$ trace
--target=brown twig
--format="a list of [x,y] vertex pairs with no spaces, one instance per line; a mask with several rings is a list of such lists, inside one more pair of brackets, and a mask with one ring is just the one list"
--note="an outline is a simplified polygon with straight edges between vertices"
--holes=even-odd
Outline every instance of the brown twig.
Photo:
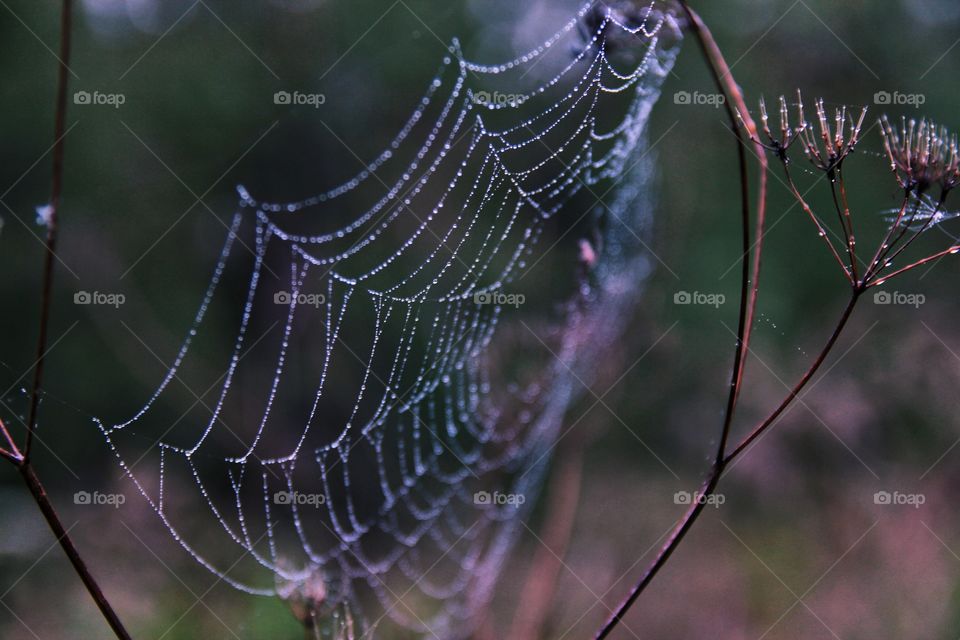
[[856,240],[848,197],[847,193],[845,177],[841,165],[837,170],[840,194],[844,216],[846,234],[850,252],[852,273],[855,280],[857,279]]
[[[896,242],[892,240],[893,235],[900,226],[909,204],[909,192],[905,192],[902,203],[895,219],[888,229],[882,241],[879,245],[873,258],[868,265],[867,273],[865,275],[865,280],[869,280],[872,275],[876,273],[888,251]],[[920,202],[917,202],[911,220],[915,217]],[[902,233],[898,237],[897,241],[902,237]]]
[[848,281],[852,285],[856,283],[850,269],[844,262],[836,248],[833,244],[829,237],[826,229],[798,189],[789,170],[789,163],[784,159],[783,166],[787,184],[792,194],[795,199],[817,228],[819,237],[826,243],[831,252],[831,254],[843,271]]
[[22,456],[20,453],[15,441],[1,419],[0,422],[0,435],[4,438],[6,445],[2,448],[0,448],[3,452],[3,456],[15,464],[19,465],[22,460]]
[[947,249],[917,261],[886,275],[881,276],[866,286],[875,286],[880,285],[893,278],[919,266],[941,258],[947,255],[960,253],[960,245],[954,245]]
[[115,635],[119,640],[130,640],[130,636],[89,570],[60,520],[31,464],[24,461],[19,466],[20,473],[34,498],[51,530],[93,599],[101,613]]
[[[896,249],[892,255],[888,254],[903,238],[914,223],[919,210],[919,201],[915,208],[914,213],[909,220],[905,223],[902,231],[892,243],[884,251],[877,266],[877,272],[873,275],[880,275],[883,269],[889,266],[921,235],[935,223],[938,213],[945,200],[945,195],[938,202],[935,209],[929,213],[925,222],[910,238]],[[884,280],[919,265],[914,264],[900,270],[889,276],[879,279]],[[937,257],[950,253],[953,247],[945,252],[937,255]],[[872,284],[868,280],[866,284]]]
[[60,23],[59,69],[56,99],[51,196],[44,215],[47,228],[42,285],[38,341],[24,445],[21,452],[1,419],[0,432],[7,446],[0,448],[0,456],[15,465],[52,532],[112,631],[119,640],[130,640],[130,636],[82,558],[52,504],[31,462],[31,453],[37,422],[48,337],[53,291],[54,262],[57,238],[57,217],[63,185],[64,148],[72,20],[72,0],[63,0]]
[[724,459],[724,467],[730,463],[764,432],[769,428],[790,404],[796,399],[798,395],[816,373],[832,349],[846,325],[860,297],[865,289],[861,288],[855,288],[830,337],[814,361],[789,393],[773,412],[750,432]]
[[[855,283],[858,277],[855,242],[849,208],[846,203],[846,192],[842,170],[842,166],[838,165],[834,173],[836,178],[830,181],[830,187],[832,199],[844,237],[844,242],[849,262],[849,267],[852,279]],[[837,183],[839,183],[843,201],[842,206],[837,191]]]
[[63,0],[61,13],[60,34],[59,68],[56,101],[51,194],[49,202],[44,214],[47,229],[42,284],[41,305],[35,365],[31,394],[26,436],[23,452],[24,461],[29,462],[32,450],[33,437],[36,426],[47,346],[50,314],[53,291],[54,262],[57,239],[57,217],[62,192],[67,103],[72,22],[72,0]]
[[19,450],[2,420],[0,420],[0,433],[6,441],[7,448],[3,448],[3,456],[15,465],[51,530],[107,622],[119,640],[130,640],[130,636],[124,627],[83,560],[52,504],[32,464]]
[[615,616],[611,618],[597,636],[597,640],[607,637],[628,609],[665,564],[700,515],[707,503],[707,498],[713,494],[725,469],[735,459],[753,442],[768,429],[799,394],[817,372],[835,345],[864,289],[855,289],[832,334],[814,361],[788,395],[769,416],[750,432],[750,434],[717,464],[698,492],[698,497],[679,521],[654,561],[645,572]]
[[[726,99],[724,103],[733,130],[737,137],[737,148],[741,190],[741,217],[743,252],[743,261],[737,343],[723,427],[715,461],[722,459],[742,385],[743,374],[749,350],[749,346],[758,297],[766,217],[766,202],[768,164],[764,146],[759,143],[757,126],[750,115],[742,93],[735,81],[731,70],[710,31],[698,14],[689,7],[685,0],[679,2],[686,13],[718,88]],[[756,225],[756,244],[752,247],[750,229],[750,201],[746,154],[747,141],[752,145],[759,168]],[[738,122],[746,129],[746,141],[741,131]],[[751,250],[753,254],[752,267],[750,263]]]
[[833,332],[817,357],[800,380],[776,409],[714,467],[713,471],[698,492],[699,499],[693,501],[689,509],[680,520],[654,561],[644,574],[631,593],[632,598],[627,606],[600,631],[596,638],[605,638],[616,625],[636,598],[651,581],[677,548],[680,542],[693,525],[707,503],[706,498],[712,495],[726,467],[735,459],[753,442],[769,428],[782,413],[795,399],[816,373],[831,351],[847,323],[863,289],[854,291]]

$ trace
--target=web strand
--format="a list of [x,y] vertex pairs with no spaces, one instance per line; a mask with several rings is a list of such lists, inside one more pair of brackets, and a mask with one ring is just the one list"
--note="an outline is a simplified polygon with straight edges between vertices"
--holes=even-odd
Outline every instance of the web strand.
[[[477,491],[524,497],[527,508],[534,500],[566,409],[606,344],[614,344],[648,266],[633,229],[647,219],[643,133],[662,80],[672,65],[679,35],[672,17],[652,4],[635,17],[608,10],[583,37],[576,29],[598,10],[588,3],[550,39],[513,60],[494,66],[467,61],[455,41],[411,114],[388,145],[350,179],[307,199],[282,203],[259,201],[242,186],[232,225],[198,310],[169,370],[143,406],[121,423],[96,422],[122,467],[178,543],[201,565],[240,591],[306,602],[313,616],[326,617],[347,610],[367,633],[390,624],[424,635],[451,638],[466,636],[491,594],[526,507],[478,502]],[[530,373],[506,374],[511,350],[523,331],[516,295],[536,293],[527,274],[585,218],[596,228],[607,217],[602,263],[589,275],[570,267],[572,292],[526,318],[555,346]],[[208,406],[204,395],[170,427],[157,407],[175,402],[178,384],[190,388],[198,344],[215,353],[226,326],[233,336]],[[511,80],[535,85],[502,104],[480,99],[490,88]],[[324,212],[370,199],[349,222],[330,230]],[[613,179],[622,185],[597,215],[594,186]],[[246,274],[239,311],[222,286],[236,272]],[[554,55],[559,72],[543,79],[528,71]],[[238,237],[252,235],[253,258],[232,251]],[[199,528],[177,518],[178,508],[192,519],[216,524]],[[158,447],[146,450],[136,434],[151,434]],[[587,212],[568,210],[580,193]],[[285,274],[283,281],[270,280],[267,271]]]

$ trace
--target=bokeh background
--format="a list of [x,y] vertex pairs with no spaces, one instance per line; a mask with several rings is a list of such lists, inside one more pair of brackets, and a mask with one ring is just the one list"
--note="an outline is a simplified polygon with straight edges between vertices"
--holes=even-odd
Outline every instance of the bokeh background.
[[[72,89],[124,94],[120,108],[70,106],[60,256],[54,311],[47,400],[36,465],[71,532],[136,638],[230,637],[220,619],[240,638],[299,638],[303,633],[281,602],[238,594],[193,565],[145,507],[125,505],[122,525],[113,509],[74,506],[73,492],[120,487],[120,472],[90,428],[89,417],[134,404],[154,388],[165,369],[120,322],[129,323],[170,356],[192,314],[242,183],[261,193],[308,195],[341,175],[347,158],[327,126],[367,158],[394,134],[454,35],[473,59],[510,59],[532,33],[546,34],[563,23],[576,3],[491,0],[458,3],[280,0],[258,2],[87,0],[76,3]],[[960,635],[960,519],[956,514],[960,353],[956,262],[947,260],[907,276],[887,289],[925,297],[922,306],[862,304],[828,364],[809,391],[723,478],[724,504],[709,510],[615,635],[619,638],[942,638]],[[719,429],[734,342],[739,243],[736,167],[723,109],[675,96],[715,93],[695,44],[688,39],[653,115],[649,131],[659,165],[653,240],[656,266],[618,358],[605,362],[597,387],[569,411],[578,426],[569,446],[560,446],[546,490],[504,574],[491,614],[497,629],[509,625],[531,564],[542,550],[550,501],[577,506],[570,536],[552,549],[561,558],[542,638],[588,638],[637,577],[682,509],[675,492],[695,489],[706,471]],[[824,0],[726,0],[698,4],[751,103],[797,90],[835,105],[869,106],[872,114],[923,116],[957,127],[960,7],[946,0],[828,2]],[[2,92],[2,301],[0,357],[7,415],[25,408],[20,388],[33,359],[42,251],[34,208],[48,198],[57,47],[58,3],[6,0],[0,10]],[[843,280],[782,183],[773,177],[760,310],[736,432],[743,433],[777,403],[826,338],[847,294]],[[94,638],[109,633],[12,469],[0,471],[0,638]],[[873,128],[856,160],[854,201],[865,238],[881,229],[881,213],[896,195]],[[329,98],[320,110],[275,106],[273,92],[292,88],[322,92]],[[80,289],[123,292],[124,315],[71,303]],[[724,294],[720,307],[674,304],[680,291]],[[877,505],[878,490],[923,496],[923,505]],[[911,97],[912,104],[876,105],[878,92]],[[931,248],[950,240],[932,233]]]

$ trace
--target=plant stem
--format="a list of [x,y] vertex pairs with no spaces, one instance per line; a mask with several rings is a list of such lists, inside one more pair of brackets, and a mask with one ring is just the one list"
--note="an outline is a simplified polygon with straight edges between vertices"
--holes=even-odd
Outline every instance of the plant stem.
[[[716,464],[723,458],[742,384],[758,297],[766,215],[766,201],[768,164],[765,149],[759,142],[758,130],[729,67],[709,29],[696,12],[689,7],[685,0],[681,0],[681,4],[690,22],[690,28],[696,37],[717,87],[726,98],[724,102],[731,126],[737,137],[737,147],[741,194],[741,220],[742,226],[743,260],[737,342],[732,370],[730,387],[723,425],[715,459]],[[756,245],[752,248],[750,233],[750,203],[746,156],[746,143],[738,125],[738,120],[743,123],[748,140],[752,143],[759,167],[759,188],[757,200]],[[749,265],[751,250],[753,250],[753,265]]]
[[887,275],[883,275],[866,286],[875,286],[880,285],[889,280],[910,270],[932,261],[937,260],[947,255],[960,252],[960,245],[954,245],[947,249],[910,264]]
[[[709,496],[714,490],[726,465],[726,448],[742,384],[758,297],[766,214],[767,166],[766,151],[760,143],[757,129],[729,67],[711,33],[698,14],[691,9],[684,0],[679,1],[690,22],[690,29],[695,35],[719,90],[724,94],[726,109],[736,136],[741,193],[741,212],[743,255],[737,341],[732,369],[730,386],[721,433],[711,473],[700,489],[700,496]],[[704,508],[705,501],[695,500],[653,562],[639,581],[597,634],[596,639],[602,640],[614,629],[644,589],[667,561]],[[751,246],[750,219],[750,202],[746,155],[746,143],[738,125],[738,114],[746,130],[747,137],[754,147],[760,170],[756,228],[756,247]],[[751,250],[753,254],[752,267],[750,263]]]
[[[849,262],[849,268],[851,277],[854,282],[858,280],[855,253],[855,248],[852,242],[853,234],[851,225],[848,225],[849,219],[849,211],[842,208],[838,197],[836,181],[831,180],[830,185],[832,199],[843,234],[845,247]],[[837,176],[836,180],[843,182],[841,171],[838,167],[836,171]]]
[[[850,284],[854,285],[856,281],[848,265],[846,265],[830,239],[825,228],[817,216],[801,194],[794,181],[787,162],[783,160],[783,166],[784,172],[789,189],[794,197],[817,228],[819,237],[826,243],[832,255],[843,271],[845,276]],[[854,260],[852,254],[850,260]],[[850,246],[848,243],[848,251]]]
[[0,435],[2,435],[5,441],[5,446],[0,449],[0,454],[4,458],[16,465],[19,465],[22,459],[15,441],[6,427],[2,420],[0,420]]
[[[939,200],[934,210],[930,212],[925,222],[919,229],[915,230],[914,234],[895,250],[891,256],[890,253],[913,225],[919,210],[919,199],[914,208],[914,212],[906,223],[898,236],[884,251],[880,258],[875,275],[879,276],[883,270],[893,263],[917,238],[933,225],[942,206],[945,198],[945,193]],[[919,265],[915,263],[888,276],[879,279],[884,280],[894,276]],[[944,252],[933,256],[938,257],[951,252],[954,246]],[[864,283],[870,285],[869,280]]]
[[36,428],[48,338],[53,291],[54,262],[58,232],[57,218],[63,183],[64,148],[72,22],[72,0],[63,0],[60,21],[59,67],[55,114],[52,180],[50,200],[45,212],[46,234],[38,341],[24,446],[21,452],[4,424],[0,420],[0,432],[6,442],[6,447],[0,448],[0,456],[15,465],[54,535],[118,640],[130,640],[131,636],[126,630],[85,563],[54,508],[31,462],[32,447]]
[[[672,531],[667,541],[661,548],[654,561],[647,569],[639,581],[632,589],[624,601],[596,635],[594,640],[601,640],[607,637],[619,623],[625,614],[671,556],[706,505],[706,501],[698,499],[693,502],[688,510]],[[722,471],[723,462],[714,466],[714,470],[706,482],[701,485],[700,495],[706,497],[712,494]]]
[[676,525],[655,559],[618,609],[596,636],[596,640],[601,640],[609,635],[639,596],[650,583],[682,541],[706,506],[707,498],[713,494],[726,467],[735,459],[754,441],[771,426],[776,419],[797,397],[800,392],[815,374],[828,356],[847,323],[864,289],[854,289],[850,300],[842,313],[834,330],[817,357],[787,396],[774,411],[762,422],[732,451],[723,458],[719,463],[714,465],[708,478],[701,486],[697,498]]
[[820,367],[835,344],[846,325],[858,301],[864,290],[863,288],[855,288],[830,337],[815,360],[781,403],[766,419],[756,426],[744,440],[728,454],[724,460],[724,465],[728,464],[736,457],[769,427],[796,398]]
[[[888,229],[882,241],[879,245],[873,258],[868,265],[867,271],[864,277],[864,282],[869,282],[874,274],[875,275],[883,259],[888,253],[889,248],[898,242],[902,235],[898,236],[897,242],[892,240],[894,234],[901,225],[910,201],[909,196],[909,192],[905,192],[901,206],[893,223]],[[911,217],[911,222],[915,215],[920,202],[918,202]]]
[[31,464],[24,460],[18,467],[23,478],[48,524],[68,558],[115,635],[120,640],[130,640],[131,637],[124,627],[83,560],[59,518]]
[[47,346],[50,314],[53,290],[54,261],[57,239],[57,217],[62,192],[66,118],[72,21],[72,0],[63,0],[60,25],[59,69],[56,102],[51,194],[45,216],[47,230],[42,281],[41,306],[34,375],[32,386],[26,436],[23,452],[24,461],[29,462],[32,450],[33,437],[36,426]]
[[847,193],[846,184],[842,167],[841,165],[837,171],[841,200],[843,208],[844,218],[846,222],[845,226],[848,243],[848,247],[851,260],[851,267],[854,280],[857,280],[856,236],[854,229]]

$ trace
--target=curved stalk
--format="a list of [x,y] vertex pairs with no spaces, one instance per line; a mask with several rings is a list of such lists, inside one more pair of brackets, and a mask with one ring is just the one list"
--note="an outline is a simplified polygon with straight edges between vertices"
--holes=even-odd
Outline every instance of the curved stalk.
[[[767,161],[765,149],[759,141],[758,131],[730,69],[712,35],[698,14],[691,9],[684,0],[679,2],[685,12],[718,88],[726,98],[724,104],[736,136],[741,190],[741,212],[743,259],[737,341],[724,420],[711,474],[701,489],[701,495],[707,496],[712,493],[725,467],[726,448],[741,388],[758,296],[766,215]],[[654,561],[624,600],[607,620],[596,636],[597,640],[604,638],[615,628],[643,590],[667,561],[702,511],[704,503],[696,501],[674,530]],[[756,228],[756,245],[752,246],[750,227],[750,194],[745,147],[748,141],[752,144],[760,168]],[[746,141],[737,123],[741,121],[746,131]]]

